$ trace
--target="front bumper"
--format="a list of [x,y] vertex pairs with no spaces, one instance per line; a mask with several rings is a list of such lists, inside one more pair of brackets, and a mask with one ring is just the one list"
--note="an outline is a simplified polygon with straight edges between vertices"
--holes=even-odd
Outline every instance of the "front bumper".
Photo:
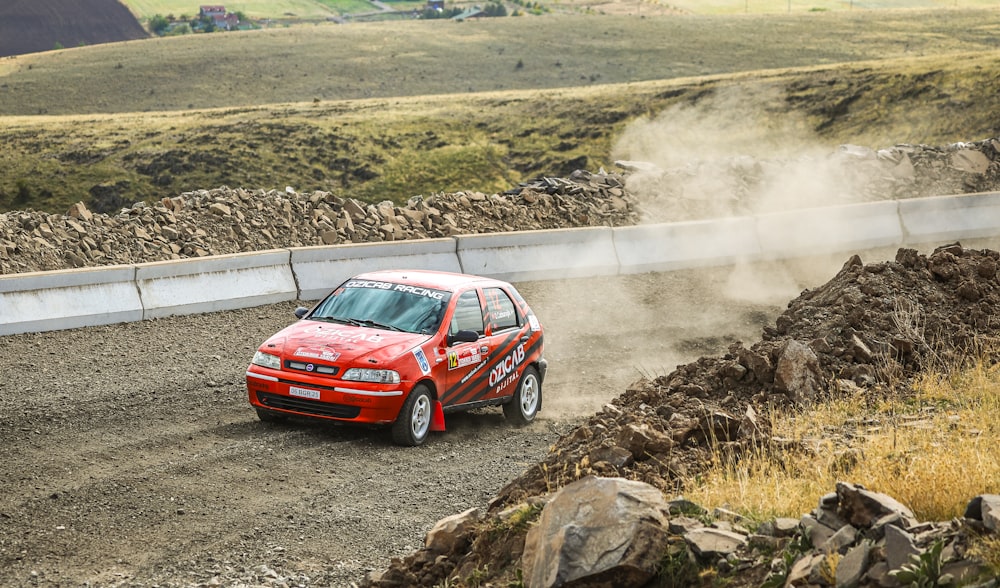
[[299,377],[289,378],[287,373],[251,366],[246,373],[248,400],[254,407],[302,416],[372,424],[386,424],[395,421],[407,394],[401,384],[391,387],[355,382],[346,383],[337,381],[338,386],[332,386],[329,380],[316,381]]

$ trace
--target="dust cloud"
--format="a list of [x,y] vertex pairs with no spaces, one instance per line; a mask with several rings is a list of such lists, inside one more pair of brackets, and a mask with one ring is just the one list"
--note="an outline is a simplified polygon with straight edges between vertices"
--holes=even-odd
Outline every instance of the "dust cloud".
[[768,213],[796,208],[828,206],[859,201],[861,197],[856,187],[859,178],[847,173],[843,164],[853,156],[850,149],[821,144],[800,115],[786,111],[783,98],[775,88],[748,89],[727,88],[693,105],[678,105],[651,119],[638,120],[626,129],[613,148],[613,159],[641,163],[641,170],[631,174],[627,187],[639,199],[645,222],[666,222]]
[[[556,419],[591,415],[623,392],[635,380],[663,375],[700,357],[721,355],[737,340],[750,346],[803,289],[823,284],[838,271],[849,254],[840,253],[779,262],[752,260],[749,251],[747,261],[731,266],[621,276],[518,284],[546,328],[546,355],[550,363],[541,418]],[[761,214],[797,208],[845,204],[855,199],[835,148],[819,145],[802,119],[785,112],[782,99],[774,90],[750,91],[735,89],[720,92],[694,106],[678,106],[653,119],[642,120],[627,128],[614,147],[614,158],[636,163],[626,186],[637,197],[645,224]],[[580,365],[580,358],[589,358],[585,368],[570,372],[560,366]],[[830,230],[851,230],[847,225]]]
[[[805,288],[825,282],[839,267],[839,263],[794,265],[784,261],[749,265],[737,271],[732,266],[655,273],[519,283],[517,287],[531,305],[545,329],[545,355],[550,365],[544,384],[544,401],[540,419],[571,419],[592,415],[641,378],[651,379],[672,372],[676,367],[701,357],[723,354],[736,340],[751,344],[759,339],[764,325],[773,324],[788,302]],[[748,295],[745,287],[753,279],[764,283],[753,283],[753,295]],[[769,282],[765,276],[782,276],[779,282]],[[743,278],[734,285],[734,276]]]

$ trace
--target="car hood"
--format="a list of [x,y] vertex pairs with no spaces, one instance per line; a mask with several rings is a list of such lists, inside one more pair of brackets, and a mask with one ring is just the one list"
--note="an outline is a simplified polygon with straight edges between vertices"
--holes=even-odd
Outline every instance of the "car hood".
[[261,349],[280,352],[282,356],[288,359],[298,358],[305,361],[316,361],[343,364],[364,363],[367,368],[387,362],[429,339],[428,335],[392,331],[380,329],[315,321],[304,319],[275,334],[262,345]]

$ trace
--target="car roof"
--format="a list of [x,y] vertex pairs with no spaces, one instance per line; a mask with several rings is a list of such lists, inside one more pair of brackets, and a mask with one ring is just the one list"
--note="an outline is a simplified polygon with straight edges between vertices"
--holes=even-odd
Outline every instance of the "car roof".
[[356,275],[351,279],[358,279],[387,281],[448,291],[455,291],[464,287],[477,286],[483,287],[492,286],[510,286],[507,282],[475,275],[429,270],[380,270]]

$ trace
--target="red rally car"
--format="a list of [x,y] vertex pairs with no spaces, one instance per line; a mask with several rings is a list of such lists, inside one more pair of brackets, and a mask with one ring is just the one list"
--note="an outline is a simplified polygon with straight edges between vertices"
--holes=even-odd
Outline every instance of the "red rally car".
[[548,364],[543,357],[543,328],[523,298],[509,282],[462,274],[417,270],[368,272],[347,280],[312,308],[295,310],[300,320],[275,334],[260,346],[246,372],[249,400],[262,421],[280,420],[292,415],[356,423],[390,425],[394,442],[412,447],[424,443],[430,431],[444,431],[444,413],[491,405],[502,405],[506,417],[520,424],[531,422],[542,407],[542,384]]

